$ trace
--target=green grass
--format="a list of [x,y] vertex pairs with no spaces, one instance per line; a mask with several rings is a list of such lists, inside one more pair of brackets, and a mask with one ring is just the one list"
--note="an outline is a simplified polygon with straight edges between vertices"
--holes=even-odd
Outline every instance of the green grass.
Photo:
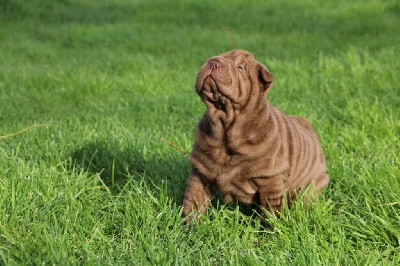
[[[400,172],[399,168],[400,108],[400,4],[396,1],[193,1],[101,1],[1,0],[0,5],[0,120],[0,139],[0,264],[96,264],[261,265],[398,265],[400,261]],[[298,114],[307,117],[318,131],[326,154],[331,182],[318,201],[312,204],[308,213],[300,204],[284,210],[281,219],[269,218],[266,226],[257,218],[244,215],[237,206],[228,206],[217,200],[199,225],[183,226],[179,218],[180,207],[189,167],[186,157],[194,140],[194,128],[205,109],[193,88],[197,71],[207,58],[233,48],[241,48],[253,52],[257,59],[271,68],[276,80],[269,97],[272,103],[289,114]]]

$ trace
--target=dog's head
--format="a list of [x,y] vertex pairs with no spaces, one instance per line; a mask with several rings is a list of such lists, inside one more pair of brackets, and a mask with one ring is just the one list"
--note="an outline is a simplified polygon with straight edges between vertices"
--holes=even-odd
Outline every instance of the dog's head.
[[251,97],[263,97],[266,91],[271,87],[273,80],[273,76],[265,66],[255,60],[253,55],[247,51],[239,50],[233,50],[211,58],[203,65],[199,72],[195,86],[196,91],[205,102],[211,103],[216,107],[222,110],[228,100],[234,108],[239,108],[244,106],[249,102]]

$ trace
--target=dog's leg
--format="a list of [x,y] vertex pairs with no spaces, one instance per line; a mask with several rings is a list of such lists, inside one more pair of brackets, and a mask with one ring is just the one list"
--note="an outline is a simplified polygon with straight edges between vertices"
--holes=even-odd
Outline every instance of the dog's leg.
[[302,187],[301,187],[296,190],[292,191],[288,191],[288,203],[290,207],[297,199],[299,195],[300,197],[304,205],[307,206],[307,211],[309,208],[308,204],[309,206],[310,201],[318,199],[318,195],[320,194],[322,190],[329,182],[329,176],[324,172],[316,177],[309,185]]
[[186,183],[186,188],[184,196],[183,205],[182,218],[185,218],[184,223],[186,224],[190,222],[194,217],[197,212],[201,214],[206,212],[206,209],[210,201],[211,197],[211,192],[210,183],[202,178],[200,174],[193,168]]
[[284,178],[281,174],[276,176],[260,178],[255,179],[255,181],[259,187],[260,205],[267,210],[271,212],[276,212],[281,210],[283,206],[284,197],[283,192],[284,194]]
[[330,178],[329,178],[328,174],[324,172],[325,173],[320,174],[314,182],[317,190],[317,194],[319,195],[321,193],[322,189],[326,187],[328,185],[329,181]]

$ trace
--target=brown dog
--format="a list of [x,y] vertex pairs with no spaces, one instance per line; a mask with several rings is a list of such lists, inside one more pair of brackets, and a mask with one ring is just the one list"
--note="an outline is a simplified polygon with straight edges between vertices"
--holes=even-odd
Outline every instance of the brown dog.
[[188,180],[184,197],[182,217],[186,217],[184,222],[189,222],[193,216],[187,216],[193,211],[204,213],[211,198],[211,194],[214,189],[219,190],[228,204],[235,198],[240,202],[248,205],[255,203],[270,211],[279,211],[283,205],[284,194],[288,193],[288,200],[293,201],[297,191],[312,184],[316,195],[329,183],[324,155],[317,138],[310,123],[304,118],[286,115],[271,106],[266,100],[266,95],[272,85],[273,77],[266,67],[255,60],[251,53],[240,50],[234,50],[209,59],[201,68],[197,78],[195,89],[207,106],[207,110],[197,127],[196,141],[189,159],[192,167]]

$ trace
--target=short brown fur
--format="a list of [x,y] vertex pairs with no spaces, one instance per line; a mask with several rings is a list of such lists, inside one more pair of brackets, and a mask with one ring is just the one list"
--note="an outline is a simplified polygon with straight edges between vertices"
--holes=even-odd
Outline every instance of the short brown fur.
[[185,222],[189,222],[193,216],[189,215],[193,211],[204,213],[211,198],[211,194],[215,189],[219,190],[228,204],[234,199],[248,205],[255,203],[271,212],[282,210],[284,194],[288,192],[289,200],[293,200],[297,191],[313,183],[317,195],[329,182],[324,155],[317,138],[310,123],[302,117],[286,116],[280,111],[271,106],[265,98],[272,85],[273,76],[264,65],[256,61],[251,53],[240,50],[234,50],[211,58],[200,69],[195,85],[196,91],[207,106],[207,110],[197,127],[196,139],[189,160],[192,167],[188,180],[184,197],[182,217],[185,217]]

